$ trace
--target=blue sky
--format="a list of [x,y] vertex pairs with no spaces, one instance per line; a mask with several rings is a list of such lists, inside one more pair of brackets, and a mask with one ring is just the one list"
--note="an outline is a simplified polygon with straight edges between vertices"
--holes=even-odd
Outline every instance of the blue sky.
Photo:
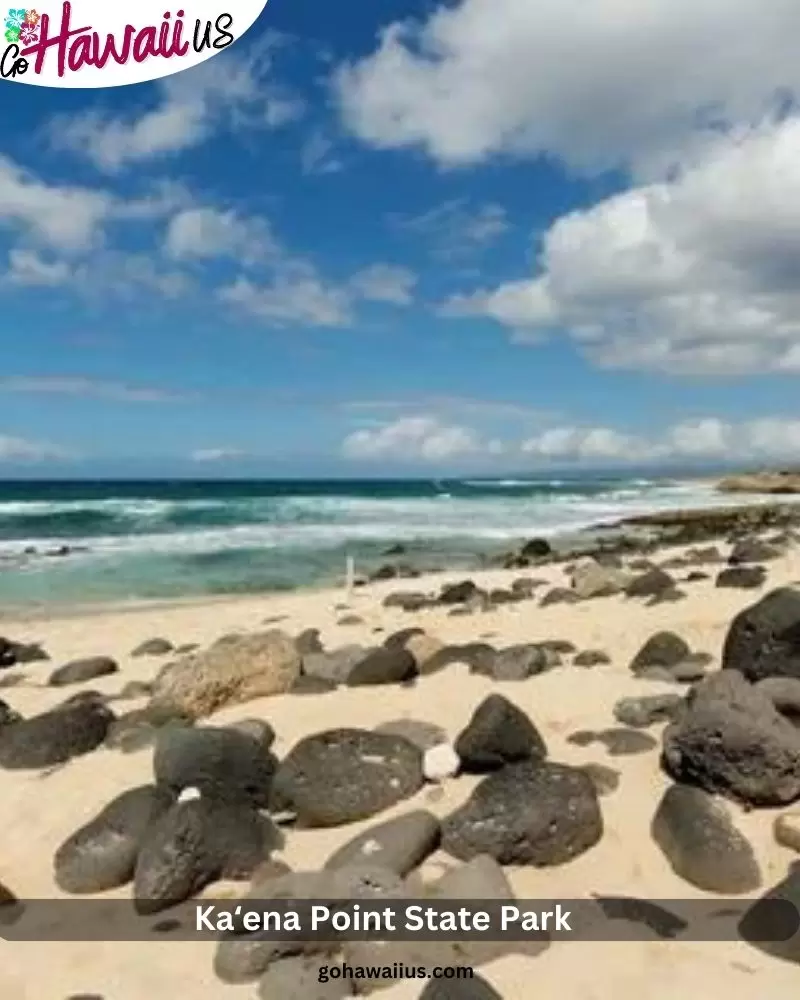
[[552,464],[792,459],[800,448],[796,395],[800,356],[800,119],[796,112],[800,6],[785,0],[736,5],[718,0],[655,0],[644,9],[625,0],[461,0],[446,6],[413,0],[335,5],[309,0],[270,0],[256,27],[230,49],[194,70],[151,84],[81,93],[2,83],[4,129],[0,154],[0,344],[0,475],[378,475],[422,472],[528,470]]

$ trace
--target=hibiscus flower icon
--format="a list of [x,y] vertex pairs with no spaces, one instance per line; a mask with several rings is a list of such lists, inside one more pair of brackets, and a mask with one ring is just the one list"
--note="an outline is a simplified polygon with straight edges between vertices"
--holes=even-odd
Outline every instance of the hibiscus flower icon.
[[22,26],[26,17],[27,11],[23,9],[12,9],[8,9],[8,13],[5,24],[7,29],[12,30],[16,29],[18,31]]
[[25,45],[31,45],[37,42],[39,37],[37,28],[28,24],[24,24],[19,30],[19,40]]
[[30,9],[26,12],[25,23],[34,28],[37,26],[42,16],[34,9]]

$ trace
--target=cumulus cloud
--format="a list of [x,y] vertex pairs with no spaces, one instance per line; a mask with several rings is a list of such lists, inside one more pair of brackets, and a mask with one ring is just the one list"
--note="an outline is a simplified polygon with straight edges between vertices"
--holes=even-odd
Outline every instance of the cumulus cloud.
[[586,427],[570,426],[549,428],[523,442],[520,449],[524,454],[545,461],[570,461],[592,463],[625,463],[705,460],[709,461],[726,460],[744,461],[757,460],[797,460],[800,456],[800,419],[771,417],[736,423],[709,417],[676,424],[653,436],[645,436],[608,427]]
[[19,248],[12,248],[9,252],[9,267],[4,279],[13,285],[51,287],[65,284],[72,279],[72,271],[68,263],[64,260],[48,260],[36,251]]
[[49,443],[25,439],[15,436],[0,433],[0,463],[33,463],[51,459],[56,460],[70,458],[70,453],[66,450]]
[[391,23],[382,32],[376,50],[364,59],[338,68],[333,85],[345,124],[360,138],[379,148],[420,147],[445,166],[472,164],[498,154],[529,155],[552,154],[579,168],[598,170],[632,163],[642,168],[664,167],[676,149],[689,150],[709,132],[731,121],[757,121],[780,95],[800,88],[800,65],[796,57],[796,40],[800,33],[800,6],[793,0],[770,0],[732,5],[728,0],[652,0],[645,4],[624,0],[588,0],[578,6],[559,0],[464,0],[439,6],[424,20]]
[[206,448],[193,451],[190,456],[192,461],[200,463],[214,463],[234,460],[245,457],[245,453],[241,450],[233,448]]
[[536,340],[552,329],[566,328],[586,353],[602,365],[696,374],[724,374],[800,370],[800,156],[800,118],[791,117],[723,137],[669,181],[639,186],[557,220],[544,236],[537,276],[453,299],[442,310],[451,315],[486,315],[513,329],[518,341]]
[[177,259],[199,259],[219,257],[233,257],[245,263],[255,263],[278,250],[268,222],[260,218],[243,218],[233,211],[224,211],[208,206],[187,208],[174,215],[169,222],[165,236],[164,248],[168,256]]
[[351,278],[350,283],[353,290],[365,300],[380,302],[402,306],[409,305],[413,300],[413,290],[418,280],[416,274],[405,267],[383,264],[375,264],[359,272]]
[[442,462],[475,454],[486,449],[474,431],[464,426],[447,424],[432,416],[410,416],[373,428],[365,428],[352,433],[343,441],[342,452],[347,459],[371,460]]
[[136,116],[117,118],[94,110],[75,116],[63,116],[55,119],[50,129],[50,140],[55,149],[69,151],[87,158],[100,170],[113,174],[127,166],[177,154],[201,144],[217,130],[243,124],[250,128],[276,128],[302,114],[302,102],[280,90],[272,81],[271,73],[274,42],[267,37],[262,45],[252,48],[245,58],[239,50],[232,57],[225,53],[182,73],[165,78],[156,84],[159,98],[155,105]]
[[311,266],[296,265],[280,273],[267,285],[259,285],[241,276],[233,283],[220,289],[217,294],[221,302],[276,326],[303,325],[326,327],[336,327],[346,325],[351,319],[349,295],[345,289],[326,283]]
[[387,305],[404,306],[411,304],[417,276],[406,268],[384,264],[375,264],[363,269],[344,282],[339,283],[326,279],[310,261],[284,254],[272,262],[272,276],[268,282],[260,284],[240,275],[234,282],[219,289],[217,295],[221,302],[274,326],[303,325],[325,327],[341,327],[353,322],[355,305],[360,301],[372,301]]
[[41,245],[66,252],[82,251],[94,245],[102,238],[103,226],[118,208],[117,200],[105,192],[71,185],[50,185],[17,165],[7,157],[0,155],[0,226],[10,227],[19,232],[26,238]]

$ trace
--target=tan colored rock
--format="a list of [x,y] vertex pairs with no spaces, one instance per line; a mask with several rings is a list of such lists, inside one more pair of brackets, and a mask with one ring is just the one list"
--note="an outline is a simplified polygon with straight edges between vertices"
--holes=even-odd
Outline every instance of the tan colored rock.
[[258,698],[287,692],[300,674],[301,659],[292,638],[279,629],[261,633],[223,637],[206,650],[190,655],[165,666],[156,679],[153,688],[153,703],[178,707],[195,719],[206,716],[228,705],[241,703]]
[[764,471],[757,473],[728,477],[720,481],[717,485],[717,489],[722,492],[746,492],[770,494],[793,494],[800,493],[800,470],[796,469],[788,470]]
[[424,672],[424,667],[440,650],[444,648],[444,644],[437,638],[426,633],[416,633],[409,638],[405,643],[405,647],[409,653],[413,656],[419,670]]
[[592,559],[588,559],[576,566],[571,578],[571,584],[574,592],[581,599],[588,599],[613,595],[622,591],[628,586],[632,578],[630,574],[617,568],[602,566]]
[[800,811],[795,810],[781,815],[776,818],[773,828],[775,838],[778,843],[783,846],[800,853]]

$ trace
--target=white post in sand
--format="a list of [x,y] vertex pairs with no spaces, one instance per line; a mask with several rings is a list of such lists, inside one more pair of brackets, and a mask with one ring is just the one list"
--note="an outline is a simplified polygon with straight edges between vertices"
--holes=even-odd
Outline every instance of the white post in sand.
[[348,599],[352,597],[354,587],[355,575],[355,566],[353,556],[346,556],[346,590]]

